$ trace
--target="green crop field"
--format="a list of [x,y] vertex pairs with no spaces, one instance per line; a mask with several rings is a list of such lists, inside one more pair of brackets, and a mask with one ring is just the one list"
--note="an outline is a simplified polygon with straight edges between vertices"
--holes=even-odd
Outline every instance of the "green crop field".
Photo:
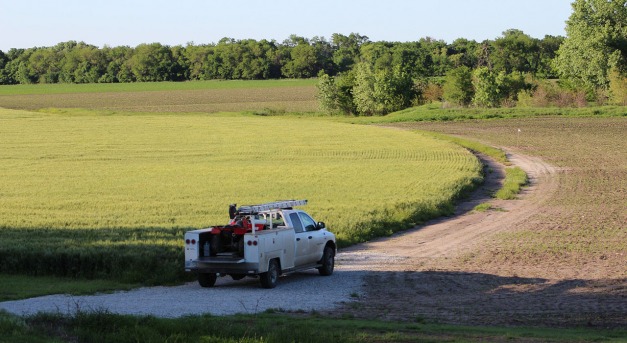
[[[352,125],[313,119],[204,114],[171,115],[167,114],[122,115],[56,114],[9,110],[0,110],[0,241],[1,272],[47,275],[109,278],[126,281],[168,282],[182,278],[182,234],[186,229],[226,223],[228,203],[256,203],[280,199],[305,198],[311,202],[307,209],[319,220],[325,221],[344,245],[387,234],[450,211],[453,200],[480,179],[481,166],[473,155],[455,145],[418,134],[391,129]],[[157,268],[163,272],[152,275]]]

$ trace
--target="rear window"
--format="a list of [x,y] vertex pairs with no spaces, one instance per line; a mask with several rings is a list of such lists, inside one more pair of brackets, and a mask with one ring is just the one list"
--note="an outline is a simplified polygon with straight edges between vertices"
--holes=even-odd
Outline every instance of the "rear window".
[[295,232],[298,233],[302,232],[304,231],[302,223],[297,213],[291,213],[290,215],[290,219],[294,227]]

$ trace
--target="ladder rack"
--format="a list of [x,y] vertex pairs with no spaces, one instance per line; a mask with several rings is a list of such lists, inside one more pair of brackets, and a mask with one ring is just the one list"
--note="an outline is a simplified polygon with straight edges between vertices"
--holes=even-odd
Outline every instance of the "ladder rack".
[[278,201],[264,204],[239,206],[238,212],[242,214],[245,213],[256,213],[264,211],[276,210],[281,209],[290,209],[295,206],[303,206],[307,204],[307,200],[286,200],[282,201]]

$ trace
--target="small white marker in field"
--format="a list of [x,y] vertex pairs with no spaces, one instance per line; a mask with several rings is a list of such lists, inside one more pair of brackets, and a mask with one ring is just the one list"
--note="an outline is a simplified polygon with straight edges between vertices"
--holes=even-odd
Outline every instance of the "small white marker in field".
[[516,145],[519,146],[519,143],[521,130],[519,127],[517,130],[517,140]]

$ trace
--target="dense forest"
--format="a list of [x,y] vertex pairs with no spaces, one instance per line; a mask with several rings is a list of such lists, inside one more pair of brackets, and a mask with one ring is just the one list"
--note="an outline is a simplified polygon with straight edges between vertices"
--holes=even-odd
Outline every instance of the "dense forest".
[[[218,43],[180,46],[169,46],[158,43],[101,48],[81,42],[69,41],[52,46],[0,51],[0,84],[61,83],[104,83],[127,82],[301,78],[319,77],[320,102],[327,111],[360,114],[383,114],[422,102],[444,100],[453,105],[492,107],[519,104],[582,106],[589,101],[627,103],[627,0],[578,0],[572,3],[573,13],[566,24],[567,37],[546,36],[541,39],[534,38],[517,29],[507,30],[498,38],[481,42],[460,38],[451,43],[426,37],[413,42],[374,42],[360,34],[333,34],[329,40],[322,37],[307,38],[293,35],[282,42],[263,40],[222,38]],[[544,82],[550,79],[560,79],[559,83]]]
[[52,83],[94,83],[201,80],[222,79],[227,80],[242,79],[315,78],[321,71],[331,76],[350,70],[357,61],[370,62],[376,69],[398,67],[415,77],[444,76],[450,69],[464,65],[470,68],[486,65],[499,71],[529,73],[546,77],[555,77],[556,73],[550,65],[565,38],[548,36],[543,39],[535,39],[518,30],[509,30],[501,37],[491,41],[478,42],[459,38],[450,44],[440,40],[425,38],[415,42],[371,42],[368,37],[353,33],[349,35],[333,34],[330,40],[318,37],[310,39],[293,35],[282,42],[249,39],[241,40],[225,38],[214,44],[177,46],[169,46],[158,43],[142,44],[134,48],[125,46],[99,48],[85,43],[72,41],[60,43],[52,47],[36,47],[28,49],[11,49],[6,53],[0,52],[0,84]]

